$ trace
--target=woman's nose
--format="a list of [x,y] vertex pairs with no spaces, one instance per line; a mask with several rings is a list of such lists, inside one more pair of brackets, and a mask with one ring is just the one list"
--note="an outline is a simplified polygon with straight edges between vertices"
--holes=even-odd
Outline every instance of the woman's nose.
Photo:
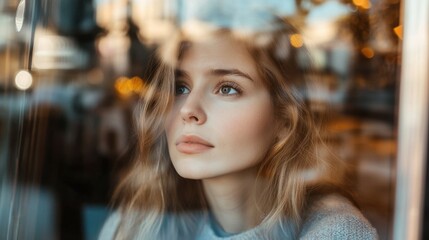
[[207,117],[206,113],[203,108],[202,103],[202,99],[200,95],[195,94],[194,95],[192,91],[187,97],[180,110],[180,114],[182,119],[184,123],[192,123],[200,125],[201,124],[205,123]]

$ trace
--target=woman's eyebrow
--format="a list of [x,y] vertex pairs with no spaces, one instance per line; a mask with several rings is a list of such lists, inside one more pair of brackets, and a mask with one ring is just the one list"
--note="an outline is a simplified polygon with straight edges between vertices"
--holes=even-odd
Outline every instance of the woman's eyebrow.
[[179,69],[175,69],[175,77],[178,78],[182,77],[186,78],[189,78],[189,76],[186,71]]
[[210,72],[211,75],[219,76],[234,75],[243,77],[248,79],[252,81],[254,81],[248,74],[244,73],[241,71],[237,69],[212,69]]

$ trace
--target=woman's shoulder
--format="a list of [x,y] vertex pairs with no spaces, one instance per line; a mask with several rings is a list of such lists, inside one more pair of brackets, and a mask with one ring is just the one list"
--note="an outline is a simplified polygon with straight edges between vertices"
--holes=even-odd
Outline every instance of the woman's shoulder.
[[121,217],[121,215],[119,211],[116,211],[112,213],[105,222],[99,234],[98,239],[101,240],[110,240],[114,239],[116,231],[119,225]]
[[[130,213],[124,213],[120,208],[112,212],[104,223],[102,228],[98,236],[98,240],[112,240],[116,238],[121,239],[125,238],[121,235],[117,236],[118,234],[118,228],[123,226],[128,227],[132,226],[133,230],[132,239],[141,239],[141,234],[145,234],[139,231],[142,230],[138,228],[143,225],[134,225],[134,223],[138,223],[142,220],[144,215],[150,213],[145,211],[139,211],[137,210]],[[197,219],[196,224],[197,227],[202,227],[197,224],[202,224],[207,217],[205,211],[188,211],[190,212],[170,213],[165,213],[161,216],[163,224],[168,224],[174,221],[192,218]],[[128,240],[131,237],[127,237]],[[147,235],[144,236],[147,237]]]
[[300,235],[300,239],[317,239],[321,240],[326,239],[344,239],[367,240],[378,239],[377,233],[375,229],[356,207],[347,199],[339,195],[329,195],[323,197],[316,201],[311,205],[302,227]]

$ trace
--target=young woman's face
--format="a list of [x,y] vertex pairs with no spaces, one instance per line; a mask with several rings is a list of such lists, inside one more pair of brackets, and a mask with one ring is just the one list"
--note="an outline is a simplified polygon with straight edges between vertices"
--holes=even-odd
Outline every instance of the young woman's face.
[[262,161],[269,148],[273,144],[276,134],[274,111],[269,92],[257,72],[255,62],[243,45],[226,36],[218,36],[203,41],[191,43],[183,54],[176,73],[176,94],[174,106],[166,121],[166,133],[170,157],[177,172],[183,177],[193,179],[204,179],[217,177],[240,172],[250,169]]

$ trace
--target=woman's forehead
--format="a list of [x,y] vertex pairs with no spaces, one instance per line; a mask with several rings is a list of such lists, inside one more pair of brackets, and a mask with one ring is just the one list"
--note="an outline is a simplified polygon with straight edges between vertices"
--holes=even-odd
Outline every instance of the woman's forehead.
[[187,71],[199,71],[217,69],[238,69],[247,73],[253,78],[257,78],[256,65],[255,60],[244,44],[242,42],[227,35],[221,34],[223,35],[216,35],[210,38],[188,42],[184,48],[180,58],[178,68]]
[[210,37],[211,38],[198,39],[194,39],[186,42],[183,47],[181,57],[183,58],[191,56],[196,56],[204,58],[213,57],[228,58],[235,58],[232,56],[251,58],[250,54],[247,50],[243,43],[232,37],[228,35],[224,34],[217,34]]
[[182,61],[184,54],[189,52],[190,49],[195,52],[207,52],[203,49],[214,49],[221,53],[222,49],[229,53],[241,53],[251,60],[256,58],[249,53],[255,49],[267,49],[273,39],[272,34],[264,33],[254,34],[247,34],[226,28],[212,28],[204,25],[194,29],[178,28],[172,36],[161,44],[158,50],[159,57],[166,63],[177,68],[179,62]]

